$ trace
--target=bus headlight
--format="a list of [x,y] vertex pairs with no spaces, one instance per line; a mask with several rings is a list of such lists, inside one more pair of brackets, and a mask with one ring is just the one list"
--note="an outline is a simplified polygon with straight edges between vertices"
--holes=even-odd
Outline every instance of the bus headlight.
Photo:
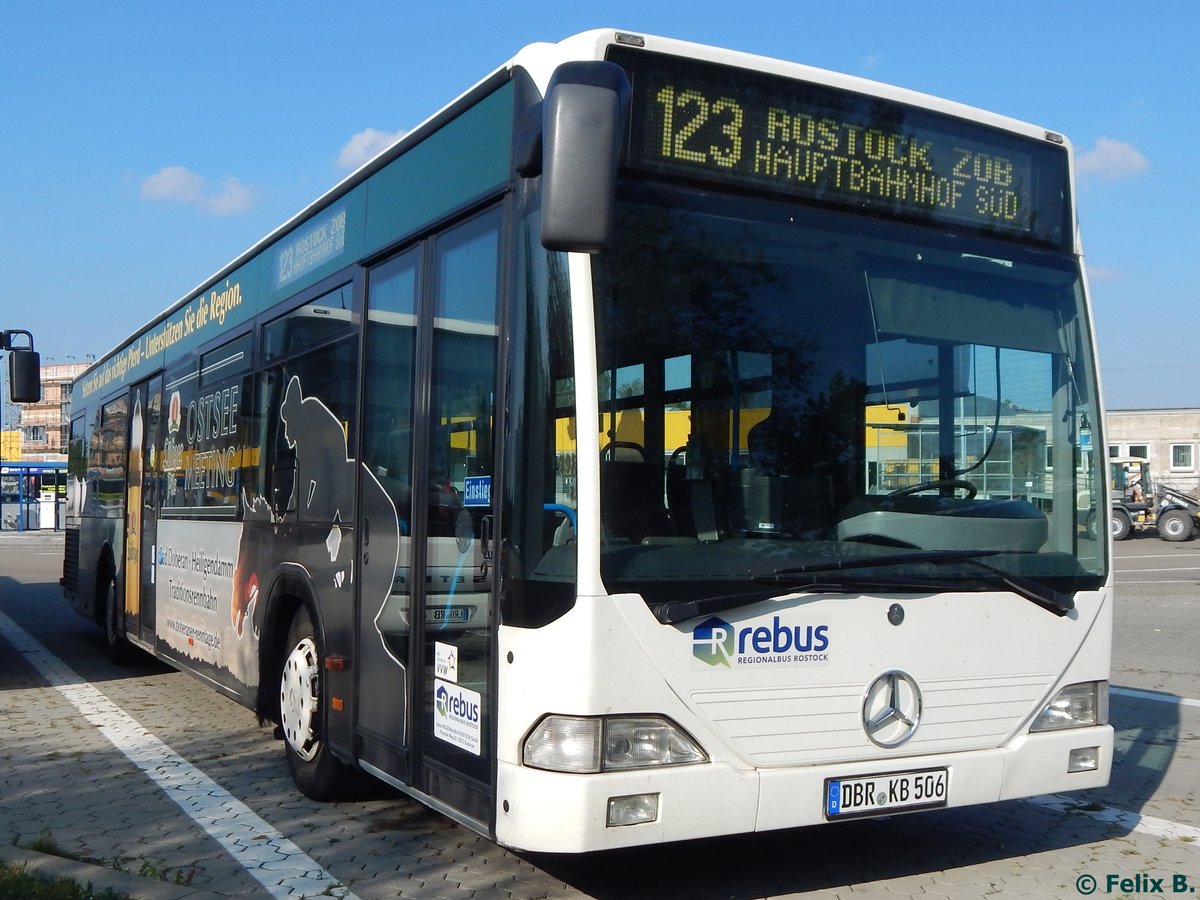
[[1062,688],[1036,718],[1030,728],[1031,732],[1058,730],[1095,725],[1106,724],[1108,717],[1108,681],[1099,681],[1074,684]]
[[691,737],[667,718],[655,716],[582,717],[550,715],[544,718],[532,729],[524,743],[523,762],[526,766],[560,772],[583,773],[650,768],[704,762],[708,758]]

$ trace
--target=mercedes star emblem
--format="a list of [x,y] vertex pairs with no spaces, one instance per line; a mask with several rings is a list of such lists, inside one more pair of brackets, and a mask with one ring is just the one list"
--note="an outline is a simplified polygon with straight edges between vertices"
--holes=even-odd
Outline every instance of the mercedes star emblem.
[[899,747],[911,738],[919,725],[922,709],[922,694],[915,680],[909,674],[893,669],[877,677],[868,688],[863,699],[862,718],[864,729],[870,740],[878,746],[887,749]]

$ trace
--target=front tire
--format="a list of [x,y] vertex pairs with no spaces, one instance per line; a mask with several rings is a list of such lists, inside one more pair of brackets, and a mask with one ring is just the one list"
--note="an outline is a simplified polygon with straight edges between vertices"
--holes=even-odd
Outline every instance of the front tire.
[[334,756],[325,739],[327,714],[322,674],[323,652],[308,610],[302,606],[294,616],[285,643],[287,652],[282,663],[280,683],[280,726],[283,734],[289,768],[295,784],[305,796],[318,801],[346,799],[358,772]]
[[1113,541],[1120,541],[1128,539],[1131,535],[1132,531],[1132,524],[1130,519],[1127,514],[1122,511],[1114,510],[1111,514],[1111,530]]

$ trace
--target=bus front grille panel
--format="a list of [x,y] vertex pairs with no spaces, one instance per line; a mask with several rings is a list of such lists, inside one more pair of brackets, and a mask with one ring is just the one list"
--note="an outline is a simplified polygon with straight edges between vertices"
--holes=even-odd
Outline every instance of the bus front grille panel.
[[1054,683],[1054,673],[1029,673],[1014,675],[928,679],[920,680],[922,708],[917,730],[901,748],[884,752],[868,739],[863,721],[863,701],[866,684],[856,683],[693,692],[691,698],[696,710],[752,765],[768,768],[876,758],[885,755],[913,755],[985,749],[1003,745],[1035,711]]

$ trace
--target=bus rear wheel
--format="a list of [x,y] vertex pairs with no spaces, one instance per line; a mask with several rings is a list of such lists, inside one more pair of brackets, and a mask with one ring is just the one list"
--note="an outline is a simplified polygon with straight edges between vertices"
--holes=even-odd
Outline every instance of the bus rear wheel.
[[103,622],[105,641],[108,658],[113,664],[123,666],[133,663],[137,656],[137,650],[124,636],[121,622],[122,604],[115,579],[109,576],[101,582],[105,585],[103,589],[104,615]]
[[287,636],[280,680],[280,726],[283,734],[289,768],[295,784],[305,796],[318,801],[345,799],[351,791],[357,771],[335,757],[324,738],[326,727],[326,710],[322,678],[323,652],[310,615],[306,608],[301,607],[294,616]]

